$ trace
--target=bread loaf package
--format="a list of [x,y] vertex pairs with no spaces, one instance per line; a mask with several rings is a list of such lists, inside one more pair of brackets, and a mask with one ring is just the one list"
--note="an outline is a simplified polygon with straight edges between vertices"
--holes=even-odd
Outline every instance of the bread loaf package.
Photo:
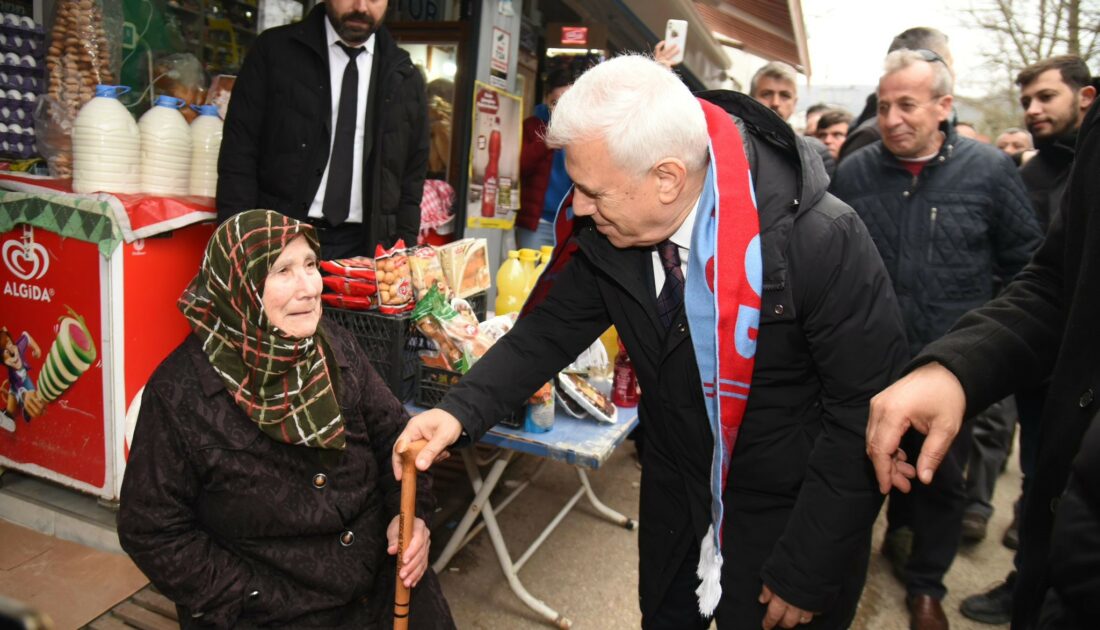
[[465,298],[490,288],[491,277],[488,261],[488,251],[485,239],[461,239],[437,249],[445,277],[456,297]]
[[451,296],[451,290],[446,279],[436,250],[430,246],[421,246],[410,249],[408,252],[412,281],[417,300],[421,299],[432,286],[437,286],[442,294],[446,297]]

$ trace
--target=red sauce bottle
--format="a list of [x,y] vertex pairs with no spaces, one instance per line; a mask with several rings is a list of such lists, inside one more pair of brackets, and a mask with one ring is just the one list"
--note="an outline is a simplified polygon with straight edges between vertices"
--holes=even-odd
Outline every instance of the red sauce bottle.
[[498,166],[501,149],[501,132],[494,128],[490,135],[488,145],[488,160],[485,171],[483,189],[481,213],[483,217],[493,217],[495,213],[495,206],[497,201],[498,185]]
[[640,396],[636,375],[633,366],[621,341],[620,340],[618,354],[615,359],[612,392],[612,402],[618,407],[635,407],[639,404]]

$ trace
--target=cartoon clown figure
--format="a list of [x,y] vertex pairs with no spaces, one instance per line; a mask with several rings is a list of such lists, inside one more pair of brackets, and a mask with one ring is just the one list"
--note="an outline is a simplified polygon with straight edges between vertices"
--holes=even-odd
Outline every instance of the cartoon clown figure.
[[36,360],[42,356],[41,348],[25,330],[16,340],[5,327],[0,327],[0,350],[7,373],[7,380],[0,385],[0,392],[4,395],[0,399],[5,413],[0,414],[0,427],[9,431],[15,431],[14,419],[17,410],[21,411],[24,419],[28,421],[43,414],[47,404],[40,398],[30,374],[30,366],[27,360],[28,349]]

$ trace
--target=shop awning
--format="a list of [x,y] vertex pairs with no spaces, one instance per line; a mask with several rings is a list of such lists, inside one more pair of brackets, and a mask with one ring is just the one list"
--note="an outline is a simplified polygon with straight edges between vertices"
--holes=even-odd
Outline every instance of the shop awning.
[[709,30],[733,41],[745,51],[766,59],[782,61],[790,64],[807,76],[812,75],[800,0],[697,0],[693,4]]

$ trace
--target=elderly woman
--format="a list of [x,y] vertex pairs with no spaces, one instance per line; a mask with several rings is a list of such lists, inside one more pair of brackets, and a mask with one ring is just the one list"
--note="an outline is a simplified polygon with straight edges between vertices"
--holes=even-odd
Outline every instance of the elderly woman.
[[[178,302],[193,332],[155,371],[145,389],[122,490],[118,529],[121,544],[158,589],[176,603],[182,627],[248,627],[257,626],[383,628],[391,625],[400,489],[387,462],[394,442],[408,415],[364,357],[352,335],[322,318],[317,238],[312,227],[268,210],[237,214],[219,227],[209,242],[200,271]],[[429,534],[423,518],[433,507],[429,478],[420,477],[414,534],[406,552],[401,578],[413,589],[411,625],[415,628],[451,628],[455,624],[428,564]]]

